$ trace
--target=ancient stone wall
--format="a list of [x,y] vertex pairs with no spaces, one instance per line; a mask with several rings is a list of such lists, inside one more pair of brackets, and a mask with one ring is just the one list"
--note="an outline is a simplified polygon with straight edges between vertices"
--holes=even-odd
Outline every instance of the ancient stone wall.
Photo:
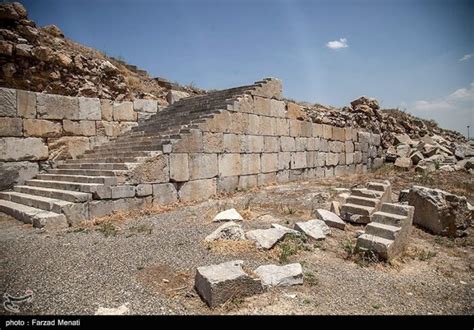
[[0,190],[9,188],[14,184],[20,184],[24,181],[33,177],[42,169],[50,166],[50,161],[62,159],[72,158],[125,132],[138,125],[139,122],[148,118],[159,110],[157,101],[151,100],[140,100],[121,102],[95,98],[73,97],[38,93],[20,90],[0,88]]
[[[263,87],[241,97],[226,109],[190,131],[190,134],[164,147],[164,154],[157,156],[155,161],[160,163],[160,176],[153,178],[153,187],[149,186],[148,191],[153,190],[155,198],[175,201],[176,200],[186,201],[206,199],[219,192],[227,192],[275,183],[282,183],[294,180],[362,173],[368,170],[383,165],[380,135],[348,128],[340,128],[298,119],[298,109],[294,109],[295,104],[286,104],[282,99],[280,81],[273,79],[266,82]],[[142,173],[150,173],[149,169],[144,169],[139,166],[131,177],[144,177]],[[142,186],[147,183],[141,180]]]

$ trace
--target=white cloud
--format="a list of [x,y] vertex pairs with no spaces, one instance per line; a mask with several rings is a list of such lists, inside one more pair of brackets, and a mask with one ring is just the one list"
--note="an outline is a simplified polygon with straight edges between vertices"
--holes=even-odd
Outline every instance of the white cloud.
[[442,128],[454,129],[465,134],[466,125],[474,125],[474,82],[471,82],[467,87],[461,88],[446,96],[438,99],[430,100],[421,100],[414,102],[408,106],[408,112],[426,119],[433,119],[437,121]]
[[330,41],[326,44],[326,48],[327,47],[331,49],[338,49],[345,48],[349,47],[347,43],[347,39],[345,38],[341,38],[338,40]]
[[459,59],[459,62],[470,60],[472,58],[474,58],[474,53],[469,53],[471,54],[467,54],[463,56],[463,57]]

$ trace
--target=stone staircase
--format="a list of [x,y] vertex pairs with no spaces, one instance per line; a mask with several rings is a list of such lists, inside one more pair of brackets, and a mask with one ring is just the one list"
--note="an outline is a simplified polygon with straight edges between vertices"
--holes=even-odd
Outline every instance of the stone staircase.
[[375,212],[372,216],[372,221],[365,227],[365,233],[358,237],[356,246],[356,250],[361,251],[371,251],[375,253],[382,259],[389,260],[403,252],[407,243],[407,239],[411,231],[413,219],[414,210],[413,206],[399,204],[383,203],[380,211]]
[[21,185],[15,186],[12,191],[0,192],[0,211],[36,227],[56,228],[69,226],[91,218],[88,205],[95,200],[110,199],[136,196],[125,185],[129,171],[150,158],[165,152],[169,144],[190,135],[190,130],[232,105],[237,97],[249,93],[263,86],[265,80],[251,85],[228,89],[183,99],[155,114],[130,131],[77,157],[59,162],[52,168]]
[[349,222],[364,224],[371,222],[372,217],[375,212],[379,210],[383,203],[387,202],[391,202],[391,184],[387,181],[382,182],[370,182],[367,184],[367,188],[353,188],[351,191],[351,195],[347,198],[346,203],[341,206],[340,214],[342,219]]

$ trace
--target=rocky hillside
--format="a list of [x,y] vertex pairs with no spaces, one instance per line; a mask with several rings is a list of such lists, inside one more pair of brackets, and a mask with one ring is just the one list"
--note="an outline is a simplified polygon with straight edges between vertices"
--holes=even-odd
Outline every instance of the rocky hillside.
[[[99,51],[79,44],[66,38],[61,30],[56,25],[50,25],[39,28],[33,21],[28,19],[27,11],[21,3],[0,3],[0,86],[5,87],[72,96],[97,97],[118,100],[140,98],[161,100],[161,104],[167,104],[166,97],[171,84],[163,84],[162,80],[150,78],[146,72],[117,59],[110,57]],[[199,93],[199,90],[181,86],[178,88],[192,94]]]

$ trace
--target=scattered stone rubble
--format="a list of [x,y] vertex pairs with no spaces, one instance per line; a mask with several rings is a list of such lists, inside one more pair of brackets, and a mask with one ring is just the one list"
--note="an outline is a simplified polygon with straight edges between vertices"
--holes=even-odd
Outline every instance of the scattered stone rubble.
[[467,201],[465,197],[458,196],[439,189],[435,189],[419,186],[413,186],[409,191],[408,195],[402,198],[407,200],[408,204],[414,207],[414,216],[413,223],[423,228],[427,229],[431,232],[438,235],[454,237],[458,237],[467,235],[467,230],[471,224],[474,218],[474,212]]

